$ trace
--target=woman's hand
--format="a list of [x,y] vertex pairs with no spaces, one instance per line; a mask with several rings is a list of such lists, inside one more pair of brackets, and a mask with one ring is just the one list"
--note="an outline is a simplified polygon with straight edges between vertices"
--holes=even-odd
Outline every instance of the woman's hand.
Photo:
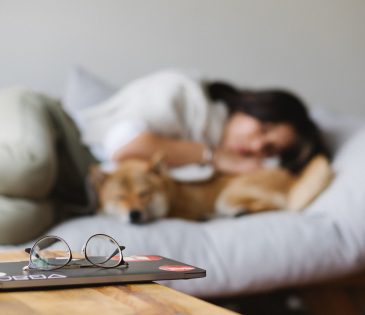
[[243,156],[226,150],[218,149],[214,153],[213,164],[217,170],[226,173],[243,173],[251,171],[262,168],[262,158],[251,156]]
[[[139,158],[150,159],[154,154],[162,152],[165,156],[165,160],[169,166],[173,167],[193,163],[202,163],[203,154],[205,146],[201,143],[184,140],[179,140],[161,136],[150,132],[144,132],[129,143],[125,145],[116,152],[113,157],[114,161],[121,161],[130,158]],[[214,151],[212,164],[219,171],[227,173],[241,173],[251,171],[260,168],[262,163],[262,159],[255,157],[246,157],[226,150],[218,149]]]

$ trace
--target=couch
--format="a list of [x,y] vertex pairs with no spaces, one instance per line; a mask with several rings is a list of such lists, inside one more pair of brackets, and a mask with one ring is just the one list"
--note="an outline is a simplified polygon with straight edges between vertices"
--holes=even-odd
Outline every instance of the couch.
[[[255,292],[313,282],[351,273],[365,267],[365,168],[363,164],[365,137],[365,118],[337,114],[318,109],[312,111],[313,118],[321,125],[334,157],[332,165],[336,175],[330,186],[310,205],[302,213],[290,213],[284,210],[234,218],[215,219],[205,222],[193,222],[177,219],[165,219],[145,225],[133,225],[121,222],[113,217],[86,214],[58,222],[54,212],[44,205],[44,198],[50,191],[56,162],[47,164],[50,157],[57,162],[56,153],[47,151],[49,145],[53,148],[54,139],[52,133],[40,130],[37,147],[29,143],[29,152],[39,152],[41,148],[48,159],[35,157],[36,165],[47,169],[41,184],[35,183],[37,190],[32,194],[21,189],[22,177],[13,178],[15,195],[9,197],[0,182],[2,203],[24,195],[28,203],[14,216],[20,223],[14,231],[5,224],[13,224],[14,220],[4,224],[5,207],[0,202],[1,227],[0,237],[6,240],[6,233],[11,233],[16,241],[25,243],[19,246],[3,245],[0,249],[9,250],[26,246],[33,242],[24,242],[41,233],[58,235],[65,239],[73,250],[79,250],[90,235],[97,233],[109,234],[126,246],[125,255],[159,254],[207,269],[207,278],[184,281],[166,281],[164,284],[193,295],[204,297],[213,297]],[[73,75],[64,103],[68,103],[64,109],[77,120],[72,103],[72,93],[78,92],[76,106],[85,106],[93,100],[100,100],[114,89],[78,70]],[[72,166],[78,173],[78,177],[85,175],[85,168],[93,159],[81,149],[77,154],[82,154],[84,163]],[[42,122],[49,128],[50,118],[36,112]],[[6,105],[0,93],[0,107]],[[1,172],[6,172],[4,164],[0,164]],[[1,141],[1,153],[6,150]],[[31,159],[31,153],[22,158]],[[72,136],[77,138],[76,130]],[[1,123],[0,128],[7,130]],[[86,91],[92,91],[92,96]],[[82,184],[76,183],[76,188]]]

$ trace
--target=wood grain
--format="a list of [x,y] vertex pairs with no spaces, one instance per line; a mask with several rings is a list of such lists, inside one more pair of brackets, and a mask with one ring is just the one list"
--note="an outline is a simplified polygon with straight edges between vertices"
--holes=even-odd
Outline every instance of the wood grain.
[[[155,283],[149,283],[147,284],[119,285],[95,287],[55,290],[48,290],[5,292],[0,292],[0,314],[13,315],[50,315],[78,314],[97,315],[112,314],[125,315],[133,314],[154,315],[170,314],[179,315],[187,314],[213,315],[238,314]],[[0,252],[0,261],[11,261],[28,260],[28,254],[20,252]]]

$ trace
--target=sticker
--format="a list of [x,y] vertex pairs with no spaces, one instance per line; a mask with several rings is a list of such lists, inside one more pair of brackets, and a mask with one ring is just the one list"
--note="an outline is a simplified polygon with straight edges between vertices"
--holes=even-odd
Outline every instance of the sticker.
[[10,276],[2,276],[4,277],[0,277],[0,281],[4,281],[2,282],[7,281],[12,281],[12,277]]
[[1,272],[0,273],[0,277],[6,276],[8,274]]
[[26,275],[17,275],[12,277],[14,281],[15,280],[29,280],[28,276]]
[[191,266],[181,265],[165,265],[158,268],[161,270],[168,271],[181,272],[188,271],[196,269],[195,268]]
[[151,261],[155,261],[163,259],[159,256],[127,256],[129,257],[125,257],[125,261],[130,262],[136,262]]
[[[160,260],[163,258],[159,256],[155,256],[149,255],[151,256],[128,256],[124,257],[124,260],[127,262],[140,262],[155,261]],[[119,256],[114,256],[113,259],[119,260]]]
[[63,278],[67,278],[67,276],[58,274],[53,274],[49,276],[48,279],[52,279]]
[[29,278],[32,280],[38,280],[47,279],[47,277],[43,274],[36,274],[32,275],[29,275]]
[[47,277],[46,275],[42,274],[36,274],[32,275],[20,275],[8,276],[4,276],[0,277],[0,281],[8,281],[31,280],[35,280],[52,279],[63,278],[67,278],[67,276],[58,274],[53,274]]

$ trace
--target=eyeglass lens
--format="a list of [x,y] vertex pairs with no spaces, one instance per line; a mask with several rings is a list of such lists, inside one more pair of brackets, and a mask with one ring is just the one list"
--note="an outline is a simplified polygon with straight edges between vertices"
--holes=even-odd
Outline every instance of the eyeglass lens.
[[37,242],[33,247],[30,256],[30,260],[33,266],[33,267],[44,270],[51,270],[60,268],[66,265],[69,261],[71,257],[71,253],[69,248],[67,244],[61,239],[54,237],[45,237]]
[[90,237],[86,244],[85,250],[85,254],[87,258],[92,264],[106,268],[116,267],[120,262],[122,258],[122,254],[121,250],[116,242],[110,237],[106,235],[101,234],[97,234],[91,237]]

